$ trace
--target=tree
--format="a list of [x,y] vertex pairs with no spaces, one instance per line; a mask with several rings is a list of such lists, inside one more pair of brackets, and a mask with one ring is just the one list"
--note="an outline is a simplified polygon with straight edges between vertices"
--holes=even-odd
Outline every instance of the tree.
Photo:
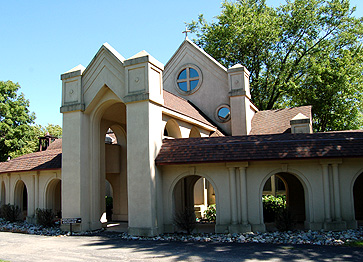
[[201,14],[198,21],[192,21],[189,26],[198,38],[194,41],[208,53],[227,67],[240,63],[247,67],[251,74],[251,88],[252,100],[260,110],[265,110],[290,106],[297,106],[309,104],[313,106],[313,123],[315,131],[321,131],[362,128],[362,117],[363,51],[362,47],[363,31],[362,18],[356,18],[352,15],[356,9],[350,7],[349,0],[290,0],[276,8],[268,7],[264,0],[240,0],[235,2],[225,1],[222,5],[222,11],[215,22],[207,23]]
[[29,101],[25,99],[23,94],[18,95],[17,92],[20,88],[18,83],[0,81],[0,161],[6,161],[10,157],[14,157],[22,154],[32,152],[28,149],[29,143],[33,138],[33,128],[30,124],[34,123],[35,115],[29,112]]
[[38,125],[34,125],[35,114],[30,112],[28,108],[29,106],[29,101],[25,99],[23,93],[18,96],[18,92],[21,86],[17,83],[0,81],[0,162],[6,161],[9,157],[14,158],[18,156],[37,151],[39,148],[39,142],[38,138],[45,135],[48,131],[53,136],[58,137],[62,137],[62,128],[58,125],[49,124],[45,127]]

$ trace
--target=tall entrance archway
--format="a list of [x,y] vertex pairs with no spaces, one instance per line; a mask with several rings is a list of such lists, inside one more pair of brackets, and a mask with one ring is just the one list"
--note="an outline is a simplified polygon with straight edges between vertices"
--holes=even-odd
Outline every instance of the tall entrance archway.
[[363,173],[359,175],[354,184],[353,189],[354,206],[355,214],[355,218],[358,222],[359,226],[363,224]]
[[20,180],[16,183],[14,195],[14,199],[15,205],[19,207],[21,211],[21,219],[25,220],[27,216],[28,208],[28,193],[27,188],[25,184],[22,180]]
[[46,209],[51,209],[57,218],[61,218],[62,217],[61,210],[61,180],[59,179],[52,179],[48,184],[46,191]]
[[206,178],[194,175],[182,178],[178,181],[173,190],[173,207],[174,223],[177,227],[177,230],[186,230],[178,224],[184,222],[180,220],[187,220],[190,222],[194,221],[194,227],[196,227],[198,232],[215,232],[216,210],[216,200],[215,191],[211,183]]
[[266,182],[264,186],[262,195],[263,207],[263,212],[264,222],[268,231],[294,229],[303,229],[306,218],[305,193],[303,185],[295,175],[289,173],[281,172],[270,177]]
[[[107,108],[102,115],[100,122],[100,134],[102,138],[100,142],[101,182],[101,193],[103,214],[101,220],[102,223],[114,221],[115,222],[128,222],[128,207],[127,184],[127,152],[126,123],[126,106],[122,103],[115,103]],[[110,196],[110,192],[112,192],[112,196]]]

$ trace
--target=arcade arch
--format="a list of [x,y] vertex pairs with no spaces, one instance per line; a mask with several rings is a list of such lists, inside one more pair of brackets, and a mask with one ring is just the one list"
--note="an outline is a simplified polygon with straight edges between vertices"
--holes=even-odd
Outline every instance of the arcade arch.
[[356,179],[354,183],[353,190],[354,205],[355,217],[358,223],[358,225],[362,225],[363,223],[363,173],[361,173]]
[[0,202],[0,206],[6,204],[6,196],[5,198],[6,194],[5,184],[3,180],[1,183],[1,191]]
[[61,212],[61,180],[57,178],[55,178],[50,181],[47,186],[46,191],[46,209],[51,209],[55,215],[59,218],[61,218],[62,217]]
[[178,124],[175,119],[172,119],[168,120],[165,126],[164,132],[164,136],[176,138],[182,138],[181,132]]
[[[296,175],[289,173],[284,172],[280,172],[273,175],[265,182],[263,189],[262,195],[272,195],[281,199],[285,203],[285,207],[292,221],[297,228],[303,227],[306,219],[306,210],[305,195],[306,193],[303,185]],[[263,216],[264,222],[268,230],[275,230],[276,222],[276,212],[275,212],[269,208],[267,203],[263,205]]]
[[22,180],[17,181],[17,182],[15,186],[14,195],[14,201],[16,207],[17,205],[20,209],[21,213],[21,219],[25,220],[27,215],[28,209],[28,193],[27,188],[25,184]]
[[[214,231],[215,223],[217,221],[207,221],[204,211],[207,210],[208,206],[214,205],[216,209],[216,196],[214,188],[212,184],[204,177],[197,175],[190,175],[180,179],[175,185],[173,189],[173,217],[176,218],[181,217],[182,215],[187,213],[188,215],[193,217],[196,221],[202,223],[197,223],[197,227],[199,232],[203,231],[212,232]],[[208,224],[203,224],[206,222],[212,222],[212,229]]]
[[200,131],[195,127],[193,127],[190,131],[189,137],[191,138],[196,137],[201,137]]

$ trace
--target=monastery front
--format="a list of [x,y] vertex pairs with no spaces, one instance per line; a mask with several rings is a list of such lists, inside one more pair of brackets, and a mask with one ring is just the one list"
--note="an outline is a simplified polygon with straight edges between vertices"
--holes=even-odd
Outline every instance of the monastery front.
[[311,106],[261,111],[251,102],[248,70],[242,65],[225,68],[187,38],[165,66],[144,51],[128,59],[124,58],[107,43],[102,46],[86,68],[80,65],[61,75],[62,91],[63,136],[49,145],[46,150],[22,156],[0,164],[0,204],[8,203],[18,205],[23,211],[24,219],[34,222],[36,208],[51,209],[62,218],[81,218],[82,222],[74,226],[75,230],[81,231],[101,229],[106,219],[105,195],[113,194],[113,213],[109,220],[127,222],[129,234],[150,236],[178,231],[173,217],[187,208],[195,207],[197,216],[201,216],[208,205],[216,204],[216,221],[212,228],[216,233],[258,231],[266,231],[261,196],[268,191],[275,193],[280,189],[286,195],[287,203],[295,220],[302,228],[316,230],[339,230],[357,227],[363,217],[363,131],[350,131],[319,133],[312,133]]

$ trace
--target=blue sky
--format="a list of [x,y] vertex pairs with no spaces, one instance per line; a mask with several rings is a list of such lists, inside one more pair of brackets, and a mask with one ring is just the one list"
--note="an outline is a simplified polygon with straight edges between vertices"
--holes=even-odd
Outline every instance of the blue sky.
[[[30,110],[36,114],[36,123],[43,125],[50,123],[62,125],[62,116],[59,112],[61,100],[61,86],[60,75],[79,64],[87,66],[103,43],[107,42],[127,59],[142,50],[145,50],[161,62],[165,64],[185,38],[181,32],[185,29],[185,23],[197,18],[199,14],[203,13],[208,21],[220,13],[221,0],[145,1],[114,0],[110,1],[81,0],[77,1],[12,1],[0,0],[1,8],[0,25],[0,33],[2,38],[0,42],[0,80],[18,82],[21,86],[21,90],[30,101]],[[357,7],[356,16],[363,17],[363,0],[351,0],[351,4]],[[268,5],[278,5],[283,0],[267,0]]]

